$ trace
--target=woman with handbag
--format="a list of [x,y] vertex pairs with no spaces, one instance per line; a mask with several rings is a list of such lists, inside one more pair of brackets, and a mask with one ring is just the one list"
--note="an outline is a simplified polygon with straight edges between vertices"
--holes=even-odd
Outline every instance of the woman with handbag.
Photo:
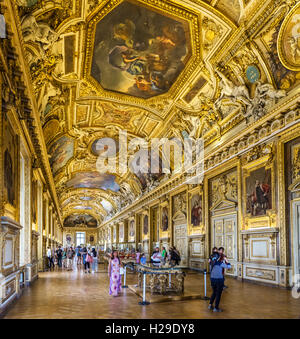
[[118,295],[120,291],[121,293],[121,276],[120,272],[121,268],[121,261],[120,259],[117,251],[113,251],[111,261],[110,259],[108,270],[108,275],[110,279],[109,294],[114,296],[115,297],[119,296]]

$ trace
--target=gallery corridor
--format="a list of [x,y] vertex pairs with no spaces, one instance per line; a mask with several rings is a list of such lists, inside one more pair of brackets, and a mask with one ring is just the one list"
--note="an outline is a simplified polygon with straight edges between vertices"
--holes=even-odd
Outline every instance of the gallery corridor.
[[[287,318],[300,319],[300,298],[292,295],[300,286],[300,1],[293,0],[0,0],[0,318],[67,318],[140,319],[175,320],[193,318]],[[99,264],[101,272],[87,275],[82,270],[46,272],[53,265],[70,269],[74,259],[92,271]],[[209,311],[201,272],[209,271],[214,290]],[[120,277],[127,264],[138,273],[128,273],[130,288],[120,290]],[[147,306],[139,305],[148,278]]]
[[[180,301],[176,302],[154,303],[144,307],[138,304],[139,298],[128,289],[122,289],[122,293],[117,299],[108,295],[108,278],[106,273],[86,274],[81,271],[64,272],[60,271],[40,273],[38,280],[30,287],[26,289],[20,299],[15,302],[3,318],[57,318],[61,319],[76,318],[106,318],[111,319],[124,318],[149,319],[158,318],[162,319],[181,318],[185,319],[230,318],[287,318],[300,319],[300,299],[293,299],[290,290],[268,287],[239,281],[229,278],[225,279],[228,288],[223,292],[222,303],[223,313],[215,314],[207,309],[208,302],[201,300]],[[203,275],[190,271],[186,278],[186,287],[203,294]],[[128,284],[135,284],[137,279],[136,275],[128,274]]]

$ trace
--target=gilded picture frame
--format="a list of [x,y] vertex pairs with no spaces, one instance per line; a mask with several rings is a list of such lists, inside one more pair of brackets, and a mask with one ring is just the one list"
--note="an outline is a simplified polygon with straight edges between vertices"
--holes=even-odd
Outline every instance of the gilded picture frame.
[[132,218],[128,220],[128,241],[130,242],[134,242],[135,240],[136,232],[135,225],[136,227],[135,223],[135,219],[133,218]]
[[197,234],[201,233],[204,228],[204,196],[201,184],[188,192],[188,211],[187,215],[188,223],[188,228],[189,234]]
[[244,218],[243,223],[245,229],[271,227],[276,227],[276,202],[275,198],[276,190],[275,173],[274,162],[272,158],[272,154],[269,154],[254,161],[250,162],[242,167],[242,178],[243,176],[242,185],[243,212]]
[[170,206],[168,201],[164,201],[164,202],[160,204],[159,209],[159,238],[162,239],[167,238],[169,235],[170,230],[171,226],[171,222],[170,217],[171,213],[170,212]]

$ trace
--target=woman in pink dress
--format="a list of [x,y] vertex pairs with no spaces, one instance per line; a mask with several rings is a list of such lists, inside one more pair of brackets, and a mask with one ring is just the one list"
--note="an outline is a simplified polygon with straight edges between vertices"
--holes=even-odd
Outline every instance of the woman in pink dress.
[[139,264],[140,262],[140,254],[141,254],[139,250],[137,250],[136,255],[136,264]]
[[119,292],[121,292],[121,273],[120,275],[121,262],[117,251],[112,252],[112,257],[110,261],[108,270],[108,274],[110,278],[109,294],[114,296],[114,297],[118,296]]

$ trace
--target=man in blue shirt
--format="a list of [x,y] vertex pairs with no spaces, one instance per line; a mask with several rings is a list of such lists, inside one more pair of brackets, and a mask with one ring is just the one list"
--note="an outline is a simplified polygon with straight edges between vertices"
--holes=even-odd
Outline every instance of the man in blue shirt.
[[[208,308],[213,310],[215,312],[222,312],[222,311],[219,307],[219,305],[222,293],[224,286],[224,280],[223,269],[230,269],[231,267],[230,263],[228,263],[227,258],[223,255],[224,251],[224,247],[220,247],[219,249],[219,253],[212,257],[211,260],[211,272],[210,276],[212,289],[213,289],[213,293],[210,299],[209,307]],[[212,306],[215,301],[215,307]]]

